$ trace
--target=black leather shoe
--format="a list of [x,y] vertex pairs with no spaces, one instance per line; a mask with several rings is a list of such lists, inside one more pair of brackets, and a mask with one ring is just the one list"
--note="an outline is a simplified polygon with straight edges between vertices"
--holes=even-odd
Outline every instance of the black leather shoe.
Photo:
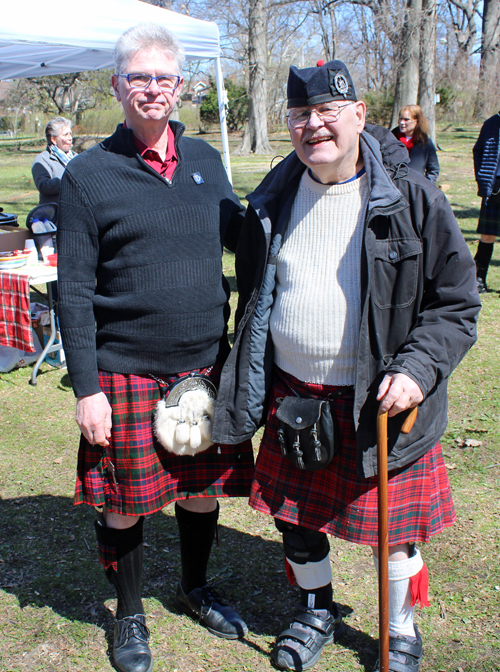
[[486,282],[483,278],[479,277],[476,278],[478,292],[481,294],[488,293],[489,291]]
[[141,613],[134,616],[129,616],[116,621],[115,625],[114,634],[113,655],[116,666],[123,672],[151,672],[153,669],[153,658],[148,645],[149,637],[149,630],[145,624],[145,616]]
[[214,590],[213,586],[207,585],[200,588],[196,588],[186,596],[180,582],[176,594],[176,605],[182,612],[195,619],[212,633],[222,638],[229,639],[236,639],[244,637],[248,631],[247,625],[233,608],[222,601],[222,597]]

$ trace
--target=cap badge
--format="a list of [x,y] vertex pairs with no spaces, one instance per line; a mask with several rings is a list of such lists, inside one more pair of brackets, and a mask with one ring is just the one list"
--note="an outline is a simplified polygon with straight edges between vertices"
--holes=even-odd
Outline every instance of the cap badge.
[[342,73],[337,73],[334,77],[334,86],[338,93],[345,96],[348,92],[349,86],[347,79]]

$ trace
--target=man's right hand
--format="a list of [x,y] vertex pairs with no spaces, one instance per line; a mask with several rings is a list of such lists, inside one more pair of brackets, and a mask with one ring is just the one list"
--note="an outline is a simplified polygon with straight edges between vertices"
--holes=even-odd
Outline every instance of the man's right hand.
[[78,397],[77,402],[75,419],[83,435],[92,446],[96,444],[108,447],[111,434],[112,423],[111,408],[107,398],[103,391],[95,394],[86,396]]

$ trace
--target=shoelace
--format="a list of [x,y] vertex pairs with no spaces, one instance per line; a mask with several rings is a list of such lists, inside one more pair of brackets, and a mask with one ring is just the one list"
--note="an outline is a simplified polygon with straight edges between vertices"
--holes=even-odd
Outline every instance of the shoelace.
[[208,584],[201,588],[201,601],[203,606],[211,606],[213,602],[217,602],[223,605],[226,596],[224,590],[216,590],[214,587],[215,584]]
[[201,594],[202,604],[210,606],[215,601],[216,601],[223,605],[225,604],[226,595],[224,590],[219,588],[217,590],[214,586],[219,586],[223,583],[231,583],[242,577],[235,575],[220,579],[207,584],[201,588]]
[[133,617],[126,617],[122,620],[126,623],[126,628],[123,634],[125,640],[128,641],[132,636],[147,643],[149,638],[150,632],[148,627],[143,623],[139,620]]

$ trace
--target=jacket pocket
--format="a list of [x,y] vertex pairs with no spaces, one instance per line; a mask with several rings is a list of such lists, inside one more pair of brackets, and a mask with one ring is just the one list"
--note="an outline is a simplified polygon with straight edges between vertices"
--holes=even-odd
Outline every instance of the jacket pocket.
[[417,239],[398,239],[394,240],[376,240],[374,263],[373,299],[376,306],[381,309],[402,308],[409,306],[416,298],[420,260],[422,252],[422,242]]

